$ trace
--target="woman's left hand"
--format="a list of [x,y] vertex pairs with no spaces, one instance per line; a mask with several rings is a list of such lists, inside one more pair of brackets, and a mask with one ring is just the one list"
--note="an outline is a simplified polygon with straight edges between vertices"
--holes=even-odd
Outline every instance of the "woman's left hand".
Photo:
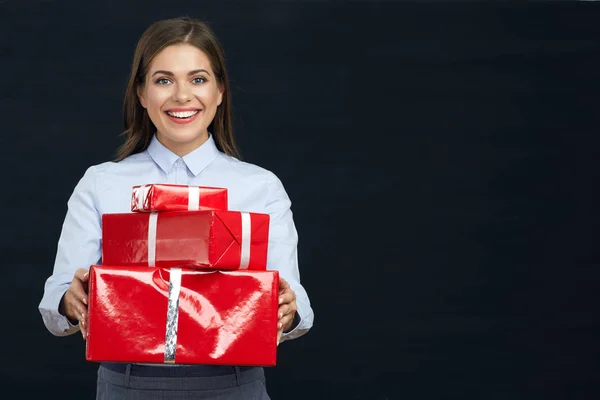
[[285,279],[279,277],[279,298],[278,321],[277,346],[279,344],[283,331],[289,328],[292,324],[297,310],[296,297],[295,293]]

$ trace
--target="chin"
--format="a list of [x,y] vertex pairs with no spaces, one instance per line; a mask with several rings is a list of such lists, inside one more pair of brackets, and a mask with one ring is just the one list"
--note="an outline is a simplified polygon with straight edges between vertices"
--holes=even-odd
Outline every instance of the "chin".
[[202,139],[208,137],[208,133],[203,133],[199,134],[194,132],[187,133],[179,132],[169,132],[166,134],[162,134],[158,135],[161,136],[167,140],[176,143],[182,144],[187,143],[191,143]]

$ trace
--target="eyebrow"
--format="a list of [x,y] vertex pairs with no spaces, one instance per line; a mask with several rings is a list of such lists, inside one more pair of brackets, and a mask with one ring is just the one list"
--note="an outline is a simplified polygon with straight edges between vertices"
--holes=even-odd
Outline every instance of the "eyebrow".
[[[158,74],[163,74],[169,76],[174,76],[174,73],[169,71],[163,70],[157,70],[151,75],[154,76]],[[203,72],[209,75],[211,74],[206,70],[204,69],[197,69],[189,72],[188,71],[188,76],[194,75],[199,73]]]

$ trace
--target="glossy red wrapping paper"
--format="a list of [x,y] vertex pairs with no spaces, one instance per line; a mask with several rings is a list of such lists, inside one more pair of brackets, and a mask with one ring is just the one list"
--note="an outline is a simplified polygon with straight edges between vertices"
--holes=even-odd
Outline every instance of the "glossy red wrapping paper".
[[134,186],[132,190],[131,207],[131,212],[172,211],[203,210],[228,210],[228,191],[224,188],[167,184],[151,184]]
[[276,350],[278,295],[278,271],[205,271],[190,269],[181,269],[180,291],[178,298],[176,336],[172,361],[166,363],[165,356],[170,277],[175,269],[152,267],[118,267],[94,265],[90,269],[88,319],[88,337],[86,343],[86,360],[98,362],[132,362],[149,363],[272,366],[276,364]]
[[[133,213],[106,214],[102,215],[102,265],[130,265],[168,267],[181,267],[207,269],[235,269],[266,270],[269,229],[269,215],[258,213],[244,213],[236,211],[183,211],[179,212]],[[155,222],[150,222],[153,217]]]

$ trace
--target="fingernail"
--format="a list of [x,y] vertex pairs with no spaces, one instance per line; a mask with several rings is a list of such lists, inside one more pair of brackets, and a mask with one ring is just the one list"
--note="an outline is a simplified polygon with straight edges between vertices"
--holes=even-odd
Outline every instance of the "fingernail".
[[279,303],[280,305],[283,301],[283,299],[281,296],[279,299]]
[[279,345],[280,341],[278,338],[277,343],[277,347]]
[[281,329],[282,327],[282,323],[278,323],[278,328]]
[[279,313],[278,317],[280,320],[283,316],[283,314],[281,313]]
[[83,296],[82,301],[85,305],[87,305],[87,301],[85,297],[84,298]]
[[89,274],[89,272],[87,272],[84,274],[84,278],[86,278]]

